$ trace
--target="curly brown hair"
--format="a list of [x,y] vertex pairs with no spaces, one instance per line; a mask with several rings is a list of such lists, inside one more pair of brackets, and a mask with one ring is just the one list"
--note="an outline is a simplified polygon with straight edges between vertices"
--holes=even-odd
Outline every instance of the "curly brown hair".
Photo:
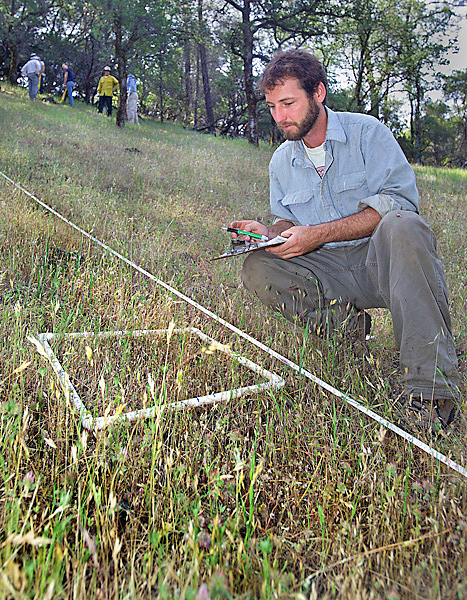
[[259,89],[264,93],[271,90],[286,79],[291,78],[296,78],[309,97],[311,99],[321,81],[327,90],[328,83],[327,78],[323,65],[313,54],[297,49],[291,49],[291,50],[276,52],[266,67],[258,82]]

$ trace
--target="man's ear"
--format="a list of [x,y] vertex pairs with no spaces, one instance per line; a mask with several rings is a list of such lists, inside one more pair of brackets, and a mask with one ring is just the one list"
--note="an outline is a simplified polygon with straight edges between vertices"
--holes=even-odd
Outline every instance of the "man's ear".
[[316,101],[321,103],[323,102],[325,98],[327,93],[326,88],[323,83],[324,82],[320,82],[317,87],[315,93],[315,99]]

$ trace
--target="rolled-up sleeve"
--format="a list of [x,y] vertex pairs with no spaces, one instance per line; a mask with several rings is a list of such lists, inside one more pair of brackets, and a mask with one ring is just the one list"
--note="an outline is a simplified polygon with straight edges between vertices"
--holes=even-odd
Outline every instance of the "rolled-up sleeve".
[[368,188],[373,194],[366,198],[360,200],[358,207],[359,212],[369,206],[377,211],[382,217],[393,210],[404,210],[418,212],[419,200],[415,174],[398,143],[388,128],[380,122],[374,122],[367,129],[361,139],[361,149],[365,160]]

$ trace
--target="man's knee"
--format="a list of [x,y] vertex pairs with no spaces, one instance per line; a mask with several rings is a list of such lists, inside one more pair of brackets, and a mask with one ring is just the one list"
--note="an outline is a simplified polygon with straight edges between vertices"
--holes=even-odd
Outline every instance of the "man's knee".
[[280,307],[292,297],[291,303],[294,303],[293,298],[295,294],[300,294],[299,285],[293,285],[294,280],[293,269],[290,272],[291,263],[270,255],[263,250],[258,250],[250,254],[246,259],[243,266],[242,275],[243,283],[246,289],[255,294],[262,303],[268,306],[277,308]]
[[321,283],[312,273],[309,269],[295,263],[294,259],[284,260],[269,254],[262,249],[251,253],[244,262],[242,274],[242,278],[245,288],[256,295],[262,303],[272,307],[280,307],[283,312],[290,312],[290,314],[301,313],[306,309],[311,310],[323,305],[325,301]]
[[383,217],[375,232],[374,237],[385,237],[393,244],[400,246],[410,245],[421,235],[428,235],[431,239],[433,236],[428,226],[418,213],[412,211],[408,211],[399,210],[390,212]]
[[251,292],[256,292],[259,290],[264,290],[267,284],[268,274],[270,272],[270,268],[269,264],[272,260],[267,256],[265,252],[259,251],[254,251],[248,255],[244,262],[242,272],[242,279],[244,287]]

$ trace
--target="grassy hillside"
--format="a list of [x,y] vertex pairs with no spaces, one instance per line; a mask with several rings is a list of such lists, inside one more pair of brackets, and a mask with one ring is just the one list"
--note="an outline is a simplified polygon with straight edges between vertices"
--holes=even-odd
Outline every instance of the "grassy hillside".
[[[0,434],[3,440],[0,455],[0,598],[295,598],[402,599],[467,597],[467,481],[211,320],[93,244],[0,177]],[[325,344],[266,310],[240,286],[241,258],[209,262],[228,242],[220,228],[236,218],[268,219],[268,147],[251,148],[244,141],[219,139],[147,120],[118,132],[113,122],[90,107],[31,103],[19,90],[0,91],[0,170],[77,225],[203,305],[392,421],[402,392],[388,312],[375,310],[370,359],[364,362],[344,343]],[[95,435],[86,433],[50,367],[28,339],[42,332],[66,333],[169,328],[194,326],[286,379],[283,390],[261,392],[213,407],[192,411],[156,410],[155,418],[111,427]],[[206,344],[176,333],[162,338],[59,340],[53,346],[89,409],[97,414],[131,410],[263,381],[218,350],[211,355]],[[467,175],[464,171],[418,168],[422,214],[434,229],[449,282],[455,336],[466,380]],[[467,465],[465,416],[448,436],[435,442],[440,451]]]

